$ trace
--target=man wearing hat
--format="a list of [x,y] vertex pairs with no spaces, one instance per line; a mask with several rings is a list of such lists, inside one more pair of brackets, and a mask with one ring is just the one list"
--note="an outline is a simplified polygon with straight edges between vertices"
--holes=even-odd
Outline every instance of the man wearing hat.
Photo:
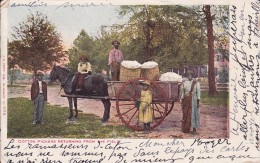
[[192,77],[193,73],[193,72],[189,70],[186,75],[188,80],[184,81],[181,87],[181,102],[183,113],[182,130],[184,133],[188,133],[190,131],[190,127],[193,128],[193,133],[196,133],[196,128],[199,128],[200,126],[200,114],[199,110],[200,96],[201,95],[200,88],[200,83],[198,82]]
[[119,50],[119,46],[120,44],[117,40],[113,40],[115,41],[112,41],[112,45],[115,47],[109,52],[108,64],[110,67],[111,74],[112,76],[112,80],[115,81],[119,81],[120,71],[120,64],[123,60],[123,54],[121,50]]
[[143,90],[141,92],[140,102],[139,111],[138,119],[139,123],[143,123],[144,125],[144,129],[145,133],[151,132],[150,131],[150,123],[152,122],[153,118],[153,113],[151,108],[152,98],[152,93],[149,89],[150,85],[150,81],[148,80],[146,80],[141,83],[143,86]]
[[33,101],[34,105],[34,112],[33,121],[33,125],[39,124],[43,124],[43,115],[44,105],[44,101],[47,101],[47,83],[42,80],[44,75],[42,72],[38,72],[36,75],[36,79],[33,82],[31,86],[31,100]]

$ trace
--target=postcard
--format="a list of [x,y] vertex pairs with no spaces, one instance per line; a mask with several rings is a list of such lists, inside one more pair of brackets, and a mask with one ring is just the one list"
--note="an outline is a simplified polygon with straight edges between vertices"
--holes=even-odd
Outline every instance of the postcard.
[[260,73],[259,62],[260,56],[259,45],[260,35],[259,0],[227,1],[187,1],[163,0],[141,1],[97,0],[9,0],[1,2],[1,86],[1,162],[14,163],[135,163],[159,162],[172,163],[234,162],[238,163],[249,162],[255,163],[260,162],[259,119],[259,91]]

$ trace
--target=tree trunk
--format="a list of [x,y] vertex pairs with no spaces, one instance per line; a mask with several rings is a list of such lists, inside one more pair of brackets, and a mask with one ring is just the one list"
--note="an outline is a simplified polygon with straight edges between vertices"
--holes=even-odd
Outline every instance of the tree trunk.
[[145,46],[146,52],[146,61],[152,60],[151,59],[151,50],[152,44],[151,29],[150,25],[151,21],[150,14],[148,9],[146,5],[144,9],[145,11],[146,21],[143,28],[146,39],[146,48]]
[[36,69],[34,69],[33,72],[33,81],[36,80],[36,75],[38,70]]
[[216,86],[215,76],[214,61],[214,55],[215,57],[214,50],[214,42],[213,29],[212,18],[211,14],[210,5],[206,5],[202,7],[206,17],[207,26],[207,30],[208,46],[208,51],[209,55],[208,62],[208,78],[209,90],[208,94],[211,95],[215,95],[217,93]]

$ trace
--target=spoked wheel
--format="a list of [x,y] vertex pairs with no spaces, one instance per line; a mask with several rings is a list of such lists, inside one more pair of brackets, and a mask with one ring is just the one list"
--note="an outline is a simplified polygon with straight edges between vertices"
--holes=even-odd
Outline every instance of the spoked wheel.
[[[124,84],[117,94],[116,105],[117,112],[121,120],[127,127],[137,131],[142,131],[143,129],[143,124],[138,124],[138,117],[139,113],[138,102],[140,98],[142,87],[140,84],[140,82],[145,79],[137,78],[139,79],[134,79],[129,81]],[[153,121],[150,125],[152,130],[153,129],[162,123],[162,122],[166,116],[168,111],[168,101],[163,90],[161,88],[156,82],[152,82],[150,88],[152,92],[153,96],[153,100],[151,106],[151,107],[153,114]]]
[[174,102],[168,104],[170,105],[170,106],[168,110],[167,111],[166,117],[167,116],[172,112],[170,111],[172,111],[174,106]]

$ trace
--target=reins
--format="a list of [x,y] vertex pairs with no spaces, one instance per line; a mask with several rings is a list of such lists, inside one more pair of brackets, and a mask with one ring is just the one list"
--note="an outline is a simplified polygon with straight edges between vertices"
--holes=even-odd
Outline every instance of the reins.
[[61,67],[59,67],[60,69],[68,72],[68,75],[67,73],[66,77],[64,81],[61,81],[61,87],[58,94],[60,95],[62,88],[63,90],[66,85],[68,86],[72,86],[72,84],[67,84],[67,80],[68,81],[71,74],[74,74],[72,73],[68,70]]

